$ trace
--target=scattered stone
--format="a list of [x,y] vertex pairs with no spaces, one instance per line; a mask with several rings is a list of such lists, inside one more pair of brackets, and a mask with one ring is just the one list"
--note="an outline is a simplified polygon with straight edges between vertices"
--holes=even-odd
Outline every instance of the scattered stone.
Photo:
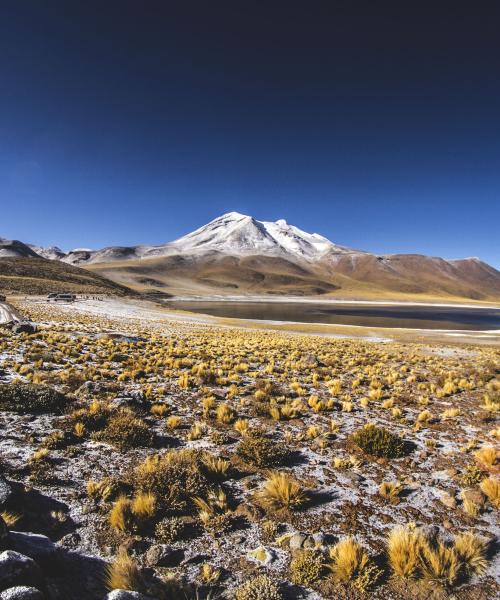
[[179,566],[184,559],[185,555],[185,551],[182,549],[175,549],[163,544],[155,544],[147,551],[145,556],[147,565],[151,567],[172,567]]
[[22,586],[15,586],[17,587],[12,587],[4,591],[0,594],[0,600],[43,600],[44,596],[41,591],[36,588],[32,587]]
[[271,563],[275,561],[277,556],[276,552],[272,548],[268,548],[261,546],[257,548],[248,552],[248,556],[264,566],[266,566]]
[[342,474],[344,478],[348,480],[348,485],[352,487],[358,487],[360,483],[364,481],[364,477],[361,475],[357,473],[350,471],[348,471]]
[[302,548],[306,539],[308,536],[299,532],[297,532],[291,536],[289,540],[289,544],[290,550],[298,550]]
[[454,496],[447,492],[442,492],[444,493],[440,496],[440,500],[443,505],[449,508],[455,508],[457,504],[456,499]]
[[0,554],[0,589],[4,590],[7,588],[22,584],[26,584],[39,585],[42,580],[41,570],[34,560],[30,558],[12,550],[6,550]]
[[461,494],[464,501],[468,501],[474,504],[480,510],[484,508],[486,501],[486,497],[479,488],[468,488],[463,490]]

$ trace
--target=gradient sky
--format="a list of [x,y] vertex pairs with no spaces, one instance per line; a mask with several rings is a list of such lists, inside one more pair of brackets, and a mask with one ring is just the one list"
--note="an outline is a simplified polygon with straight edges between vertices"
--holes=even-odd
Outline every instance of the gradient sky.
[[167,242],[233,209],[266,221],[282,218],[308,231],[321,233],[338,243],[376,252],[416,252],[447,257],[478,256],[500,268],[500,6],[498,2],[309,1],[235,0],[228,1],[110,0],[2,0],[0,10],[0,236],[68,248]]

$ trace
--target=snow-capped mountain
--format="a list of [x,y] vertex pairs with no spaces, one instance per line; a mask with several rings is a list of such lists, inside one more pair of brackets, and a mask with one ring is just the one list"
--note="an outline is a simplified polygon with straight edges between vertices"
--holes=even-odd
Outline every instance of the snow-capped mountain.
[[259,221],[252,217],[235,212],[230,212],[219,217],[191,233],[184,236],[165,246],[149,249],[142,254],[143,256],[160,255],[163,249],[169,252],[174,250],[180,253],[217,252],[234,256],[253,255],[263,255],[286,256],[299,259],[316,260],[328,253],[339,253],[352,252],[348,249],[337,245],[317,233],[310,234],[282,220],[274,222]]
[[316,233],[310,234],[288,223],[282,219],[275,222],[259,221],[252,217],[235,212],[231,212],[221,216],[192,232],[172,242],[155,246],[141,245],[128,247],[116,246],[93,251],[88,249],[76,249],[56,258],[72,264],[90,264],[178,255],[200,255],[216,253],[233,256],[242,256],[257,255],[282,257],[295,261],[316,261],[328,255],[351,253],[356,251],[335,244],[326,238]]
[[171,294],[240,294],[307,295],[330,294],[346,297],[420,297],[425,294],[430,296],[477,299],[496,299],[500,297],[500,272],[478,259],[449,260],[415,254],[378,255],[337,245],[319,234],[305,232],[281,219],[275,222],[263,221],[235,212],[230,212],[175,240],[161,245],[112,246],[97,250],[78,248],[65,253],[56,247],[31,246],[18,241],[0,240],[0,257],[46,258],[82,267],[105,276],[114,281],[139,290],[153,290]]
[[66,253],[56,246],[45,247],[29,244],[28,243],[28,247],[41,257],[52,260],[59,260],[63,258],[66,254]]

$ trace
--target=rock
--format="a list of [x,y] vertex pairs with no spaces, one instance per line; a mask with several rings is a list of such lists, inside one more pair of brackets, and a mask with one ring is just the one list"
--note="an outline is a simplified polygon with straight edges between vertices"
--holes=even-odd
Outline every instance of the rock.
[[154,599],[141,593],[133,591],[121,590],[114,590],[106,595],[104,600],[154,600]]
[[266,566],[271,563],[275,561],[277,556],[276,552],[272,548],[268,548],[261,546],[248,552],[248,556],[264,566]]
[[290,550],[298,550],[302,548],[306,539],[308,536],[299,532],[297,532],[291,536],[289,540],[289,544]]
[[12,497],[13,491],[10,485],[4,477],[0,475],[0,506],[2,506]]
[[447,492],[445,492],[440,496],[440,500],[442,504],[449,508],[455,508],[457,504],[456,499],[455,497]]
[[262,518],[263,512],[262,510],[255,506],[247,503],[240,503],[234,512],[235,517],[241,517],[246,519],[250,522],[258,522]]
[[348,480],[348,485],[352,487],[358,487],[360,483],[364,481],[364,477],[361,475],[352,471],[348,471],[342,474],[343,477]]
[[12,327],[13,334],[14,333],[26,333],[31,334],[36,332],[36,327],[33,323],[26,321],[19,321],[21,322],[16,322]]
[[326,545],[326,539],[325,535],[321,532],[317,532],[312,535],[313,541],[314,539],[315,546],[320,547],[322,547]]
[[479,488],[467,488],[462,491],[461,494],[463,500],[473,503],[480,510],[484,508],[486,500],[486,497]]
[[15,586],[17,587],[12,587],[4,591],[0,594],[0,600],[44,600],[44,595],[37,588],[24,586]]
[[316,543],[312,535],[307,535],[306,538],[303,543],[303,548],[306,548],[311,549],[316,547]]
[[6,550],[0,554],[0,589],[3,590],[18,585],[39,585],[42,580],[42,576],[40,568],[33,559],[11,550]]
[[24,532],[9,531],[7,542],[9,548],[32,559],[41,564],[46,564],[53,561],[57,552],[57,548],[51,540],[46,536],[39,534]]
[[151,567],[172,567],[179,566],[184,559],[185,555],[185,551],[182,549],[175,549],[163,544],[155,544],[147,551],[145,556],[147,565]]

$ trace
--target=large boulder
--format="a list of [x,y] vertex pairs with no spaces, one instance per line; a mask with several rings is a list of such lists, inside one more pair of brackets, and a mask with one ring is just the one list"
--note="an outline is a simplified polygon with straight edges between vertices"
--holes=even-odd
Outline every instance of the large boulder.
[[7,589],[0,594],[0,600],[44,600],[44,595],[37,588],[25,586],[16,586]]
[[12,331],[15,333],[26,333],[31,334],[36,332],[36,326],[32,323],[28,321],[19,321],[14,323],[12,327]]
[[12,487],[2,475],[0,475],[0,507],[7,503],[10,498],[12,497],[13,493]]
[[6,550],[0,554],[0,590],[4,590],[19,585],[28,585],[39,586],[42,581],[42,574],[40,568],[33,559],[11,550]]
[[57,552],[57,548],[51,540],[46,536],[39,534],[24,532],[10,531],[7,538],[6,545],[11,549],[32,559],[41,564],[51,564],[54,560],[55,556]]

